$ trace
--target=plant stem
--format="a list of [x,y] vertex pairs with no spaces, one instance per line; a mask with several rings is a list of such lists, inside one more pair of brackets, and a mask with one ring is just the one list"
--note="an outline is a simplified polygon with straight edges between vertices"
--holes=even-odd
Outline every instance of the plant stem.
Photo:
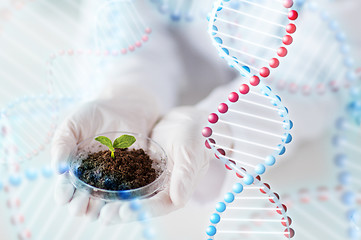
[[111,151],[111,156],[114,160],[115,158],[115,156],[113,151]]

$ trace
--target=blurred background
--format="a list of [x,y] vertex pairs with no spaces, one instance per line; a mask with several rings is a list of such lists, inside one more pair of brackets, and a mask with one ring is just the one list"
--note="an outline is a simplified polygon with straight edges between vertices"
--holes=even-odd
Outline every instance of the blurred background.
[[[97,222],[90,223],[80,217],[74,217],[69,214],[66,206],[56,206],[53,198],[54,174],[50,168],[50,147],[52,135],[58,123],[77,105],[94,97],[101,74],[90,77],[86,81],[76,75],[89,76],[90,66],[82,74],[73,69],[84,63],[84,59],[97,62],[99,58],[96,54],[75,58],[67,57],[72,50],[80,49],[86,51],[78,37],[87,34],[88,25],[84,24],[83,17],[89,9],[83,6],[85,1],[75,0],[52,1],[48,0],[1,0],[0,7],[0,103],[1,114],[10,114],[14,120],[14,125],[9,124],[5,118],[1,119],[1,149],[2,159],[13,159],[0,165],[0,240],[25,239],[142,239],[143,231],[154,231],[158,239],[206,239],[205,230],[209,223],[208,219],[215,205],[237,180],[233,174],[227,174],[222,164],[214,163],[191,201],[183,208],[166,216],[151,220],[147,226],[141,223],[135,223],[111,226],[104,226]],[[290,117],[294,122],[294,141],[277,166],[265,174],[264,180],[271,183],[273,189],[284,196],[297,194],[298,190],[306,188],[315,191],[322,185],[334,190],[339,182],[339,169],[334,163],[334,157],[337,152],[331,142],[337,130],[334,124],[337,118],[345,114],[344,110],[349,100],[349,90],[342,89],[336,93],[328,93],[322,96],[306,96],[275,88],[274,89],[282,98],[284,104],[290,111]],[[361,4],[360,0],[318,0],[321,11],[326,10],[337,20],[347,38],[355,72],[360,81],[360,75],[357,70],[361,65],[361,41],[360,16]],[[184,28],[184,35],[190,35],[196,29],[203,29],[207,41],[207,23],[205,15],[199,14],[199,18],[192,21],[177,21],[165,11],[160,11],[156,1],[139,1],[135,4],[146,24],[148,15],[155,15],[167,23],[168,28]],[[225,83],[225,80],[210,79],[208,86],[196,86],[191,90],[183,90],[177,104],[194,104],[209,93],[215,87]],[[225,175],[226,179],[223,184],[210,176],[220,172]],[[211,3],[204,1],[202,10],[211,9]],[[335,199],[340,196],[332,191],[328,194]],[[325,216],[319,221],[326,221],[330,217]],[[12,164],[18,160],[22,160],[22,164]],[[55,53],[57,57],[56,61],[51,60]],[[335,216],[342,222],[343,217]],[[90,89],[84,90],[86,83]],[[331,211],[337,207],[330,205]],[[315,210],[308,209],[310,215]],[[300,221],[308,221],[299,216]],[[208,41],[206,47],[212,47]],[[52,71],[49,75],[50,64]]]

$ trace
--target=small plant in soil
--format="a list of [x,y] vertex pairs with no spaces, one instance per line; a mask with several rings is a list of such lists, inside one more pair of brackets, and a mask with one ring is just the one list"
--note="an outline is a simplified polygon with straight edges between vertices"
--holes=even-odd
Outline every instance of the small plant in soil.
[[89,154],[85,159],[83,159],[80,165],[74,172],[79,179],[90,185],[101,189],[118,191],[123,190],[127,190],[139,188],[145,186],[154,181],[157,177],[157,172],[152,166],[153,161],[143,149],[127,149],[132,146],[136,140],[134,136],[126,135],[122,135],[112,142],[108,137],[101,136],[94,139],[109,148],[105,150]]

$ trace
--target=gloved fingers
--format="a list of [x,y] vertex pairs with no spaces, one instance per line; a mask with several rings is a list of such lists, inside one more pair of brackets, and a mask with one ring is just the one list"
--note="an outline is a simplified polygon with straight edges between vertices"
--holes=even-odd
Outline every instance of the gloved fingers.
[[207,119],[207,114],[201,110],[196,109],[192,107],[181,107],[176,109],[175,109],[162,119],[153,130],[153,138],[160,143],[166,152],[170,163],[169,168],[172,173],[170,181],[170,199],[175,206],[180,207],[184,205],[190,198],[198,181],[199,178],[203,176],[208,168],[210,155],[207,155],[203,137],[201,135],[202,125],[199,119]]
[[193,141],[191,136],[195,133],[189,131],[190,125],[194,125],[193,119],[192,112],[188,113],[186,107],[181,109],[176,109],[172,111],[162,118],[154,128],[153,127],[152,137],[155,141],[159,143],[168,155],[169,162],[168,166],[171,171],[174,163],[174,159],[170,156],[173,155],[174,150],[182,147],[187,144],[191,145]]
[[86,213],[86,215],[90,221],[94,221],[98,219],[100,214],[101,209],[104,207],[105,203],[103,200],[92,198],[90,198],[88,206]]
[[192,200],[201,205],[211,203],[216,201],[221,191],[227,177],[228,173],[222,162],[215,158],[210,160],[208,170],[204,177],[201,179],[199,181],[192,196]]
[[74,187],[69,180],[66,174],[61,174],[63,175],[59,175],[56,182],[54,194],[55,200],[58,204],[63,205],[68,203],[72,200],[75,189]]
[[75,127],[71,120],[66,120],[56,131],[53,139],[51,151],[52,161],[51,161],[53,169],[58,172],[61,173],[61,168],[65,165],[66,165],[68,158],[76,146],[77,145],[77,141],[75,133]]
[[118,201],[117,202],[113,202],[107,203],[103,206],[100,212],[99,218],[101,222],[105,225],[110,225],[119,223],[123,222],[118,213],[119,211],[119,209],[123,203]]
[[88,193],[82,191],[76,190],[74,193],[73,197],[70,202],[69,205],[69,210],[72,215],[77,216],[84,216],[86,213],[88,208],[89,200],[90,202],[90,197]]
[[174,204],[170,198],[169,193],[169,187],[166,189],[161,191],[154,196],[146,199],[139,200],[135,200],[135,202],[129,201],[120,206],[119,211],[119,217],[122,222],[128,222],[135,221],[144,220],[144,217],[148,218],[149,217],[156,217],[160,216],[165,215],[177,209],[178,207],[174,205]]
[[[195,187],[198,182],[199,177],[203,176],[208,168],[208,161],[202,166],[192,166],[192,162],[199,160],[196,156],[189,155],[189,149],[181,148],[180,151],[175,152],[172,156],[174,162],[174,166],[172,172],[170,182],[170,197],[172,201],[175,205],[179,207],[183,207],[186,202],[190,199],[192,194]],[[194,165],[198,164],[193,164]]]

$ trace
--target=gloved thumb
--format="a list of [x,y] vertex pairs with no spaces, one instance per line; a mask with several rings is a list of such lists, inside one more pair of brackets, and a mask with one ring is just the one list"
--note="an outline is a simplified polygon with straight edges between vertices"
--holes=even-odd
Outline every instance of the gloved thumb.
[[[178,209],[171,200],[169,196],[169,186],[167,188],[158,193],[154,196],[150,198],[126,202],[120,206],[119,211],[119,216],[122,222],[130,222],[134,221],[145,220],[148,218],[160,216],[165,215],[177,209]],[[134,207],[134,203],[136,203],[135,205],[139,207]]]
[[210,157],[206,152],[204,145],[203,147],[204,140],[201,135],[202,126],[206,123],[202,123],[202,119],[207,119],[207,114],[204,112],[192,107],[181,107],[172,111],[161,120],[153,130],[152,138],[163,147],[168,156],[171,174],[169,193],[171,201],[176,207],[182,207],[190,198],[199,180],[207,171]]
[[[192,145],[186,148],[182,147],[171,156],[174,162],[174,166],[172,172],[170,184],[170,197],[172,201],[175,206],[182,207],[188,202],[192,195],[200,179],[204,176],[208,169],[209,165],[209,159],[211,158],[206,158],[204,153],[199,152],[196,154],[197,151],[194,151],[191,146],[196,146]],[[195,162],[199,160],[198,164]]]

